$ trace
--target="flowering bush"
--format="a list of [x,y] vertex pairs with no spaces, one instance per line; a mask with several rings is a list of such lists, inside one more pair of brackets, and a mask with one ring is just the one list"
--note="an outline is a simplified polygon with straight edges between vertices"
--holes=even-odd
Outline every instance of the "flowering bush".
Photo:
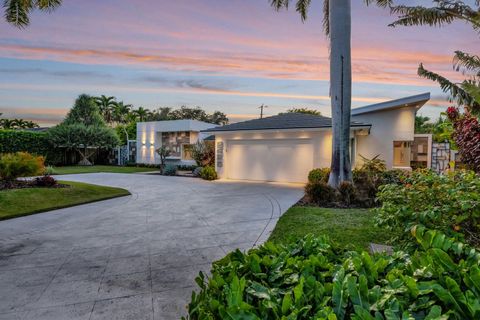
[[480,172],[480,125],[478,119],[467,111],[462,115],[456,107],[449,107],[447,110],[447,116],[453,123],[454,129],[453,138],[459,150],[463,164],[464,163],[476,172]]

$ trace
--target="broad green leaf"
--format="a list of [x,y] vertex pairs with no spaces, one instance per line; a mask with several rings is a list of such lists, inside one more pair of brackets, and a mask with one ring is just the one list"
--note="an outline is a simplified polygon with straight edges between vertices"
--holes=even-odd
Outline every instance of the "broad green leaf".
[[282,303],[281,310],[282,308],[282,314],[285,315],[288,313],[292,305],[292,298],[290,293],[286,293],[284,297]]

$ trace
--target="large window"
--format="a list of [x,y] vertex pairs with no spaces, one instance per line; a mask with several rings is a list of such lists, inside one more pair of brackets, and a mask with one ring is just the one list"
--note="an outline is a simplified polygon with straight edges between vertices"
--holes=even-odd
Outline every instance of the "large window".
[[410,167],[411,149],[411,142],[407,141],[394,141],[393,144],[394,151],[393,158],[393,166],[396,167]]

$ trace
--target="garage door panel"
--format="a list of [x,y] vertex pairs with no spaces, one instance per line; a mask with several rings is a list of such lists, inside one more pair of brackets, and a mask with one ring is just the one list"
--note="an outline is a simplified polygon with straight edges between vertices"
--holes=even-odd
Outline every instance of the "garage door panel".
[[229,179],[289,182],[306,182],[308,173],[313,167],[313,148],[311,140],[279,139],[277,140],[246,140],[232,141],[228,142],[227,154],[227,175]]

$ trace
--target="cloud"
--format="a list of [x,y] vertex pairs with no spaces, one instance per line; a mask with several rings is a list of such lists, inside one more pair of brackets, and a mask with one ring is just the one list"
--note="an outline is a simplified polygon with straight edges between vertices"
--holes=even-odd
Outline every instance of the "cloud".
[[93,78],[91,77],[100,78],[112,78],[111,74],[89,71],[67,70],[63,70],[53,71],[40,68],[0,68],[0,73],[8,74],[27,75],[36,74],[56,77],[67,78],[72,78],[76,79],[81,78]]

